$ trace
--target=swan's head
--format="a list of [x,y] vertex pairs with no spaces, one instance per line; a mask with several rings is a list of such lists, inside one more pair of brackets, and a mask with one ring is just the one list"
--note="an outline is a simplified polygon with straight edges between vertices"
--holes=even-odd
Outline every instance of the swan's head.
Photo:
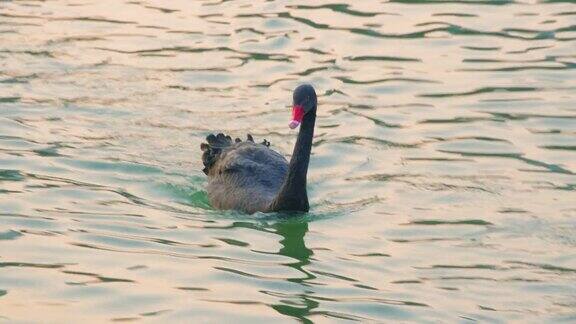
[[292,119],[289,125],[290,128],[293,129],[299,126],[303,119],[306,114],[315,112],[317,105],[317,97],[314,89],[311,85],[307,84],[302,84],[295,89],[293,93],[293,98]]

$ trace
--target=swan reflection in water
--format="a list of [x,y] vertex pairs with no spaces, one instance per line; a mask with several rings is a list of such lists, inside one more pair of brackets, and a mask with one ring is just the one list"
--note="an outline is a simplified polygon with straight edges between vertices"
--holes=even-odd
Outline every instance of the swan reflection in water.
[[282,246],[277,254],[291,258],[294,262],[286,263],[285,265],[298,271],[300,275],[286,280],[301,285],[303,289],[302,293],[289,294],[278,292],[267,291],[266,293],[281,298],[278,304],[269,305],[279,313],[283,315],[294,317],[305,323],[312,322],[307,318],[313,310],[319,307],[319,302],[309,298],[313,291],[306,288],[311,286],[309,282],[317,277],[305,269],[310,262],[313,251],[306,246],[305,241],[305,236],[308,231],[308,222],[301,220],[295,219],[275,223],[272,227],[278,235],[283,236],[280,242]]

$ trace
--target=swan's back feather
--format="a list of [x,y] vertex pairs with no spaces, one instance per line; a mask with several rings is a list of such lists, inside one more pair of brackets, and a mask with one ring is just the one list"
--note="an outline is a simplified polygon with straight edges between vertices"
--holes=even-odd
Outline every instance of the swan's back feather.
[[207,136],[208,144],[202,144],[204,168],[204,172],[208,175],[209,181],[207,189],[209,198],[214,207],[221,209],[234,209],[252,213],[258,211],[266,211],[272,201],[276,196],[288,172],[288,163],[283,156],[269,148],[270,143],[265,140],[262,144],[255,144],[250,134],[247,141],[241,141],[237,138],[234,144],[230,137],[222,134]]

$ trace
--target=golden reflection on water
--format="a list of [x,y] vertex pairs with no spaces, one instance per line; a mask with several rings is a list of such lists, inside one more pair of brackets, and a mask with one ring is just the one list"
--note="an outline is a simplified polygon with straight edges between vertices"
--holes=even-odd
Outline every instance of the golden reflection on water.
[[[574,214],[576,117],[574,91],[574,5],[569,1],[460,1],[428,2],[398,0],[350,2],[140,1],[46,1],[0,1],[0,311],[0,319],[10,322],[133,321],[141,320],[217,322],[287,321],[317,322],[348,321],[518,321],[553,322],[573,320],[575,223]],[[248,215],[211,210],[203,190],[199,144],[208,133],[216,131],[271,140],[273,149],[288,155],[296,136],[286,128],[292,88],[300,82],[312,82],[319,91],[320,108],[309,178],[312,213],[290,221],[277,215]]]

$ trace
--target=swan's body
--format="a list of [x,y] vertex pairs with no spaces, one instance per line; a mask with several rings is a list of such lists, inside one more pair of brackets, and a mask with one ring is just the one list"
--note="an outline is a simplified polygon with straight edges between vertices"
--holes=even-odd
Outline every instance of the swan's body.
[[247,142],[236,139],[234,143],[231,137],[220,134],[207,136],[207,143],[202,143],[204,171],[208,176],[207,194],[214,208],[240,210],[248,213],[282,211],[309,211],[309,206],[306,189],[306,176],[309,162],[316,112],[316,96],[312,86],[304,85],[296,89],[294,95],[294,118],[289,127],[294,128],[301,122],[302,124],[290,163],[283,156],[269,148],[270,143],[265,140],[262,144],[255,143],[249,134]]
[[288,162],[283,156],[270,149],[267,146],[248,141],[233,144],[222,151],[219,160],[209,172],[209,183],[207,189],[209,198],[215,208],[222,209],[236,209],[251,213],[258,211],[265,211],[275,198],[281,187],[288,171]]

